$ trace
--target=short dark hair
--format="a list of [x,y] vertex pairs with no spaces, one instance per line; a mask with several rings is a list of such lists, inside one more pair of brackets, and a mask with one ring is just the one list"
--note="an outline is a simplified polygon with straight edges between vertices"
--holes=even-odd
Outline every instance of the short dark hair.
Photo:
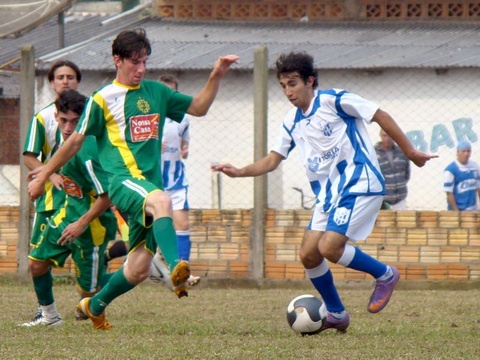
[[151,53],[151,47],[150,42],[146,36],[146,31],[142,28],[136,28],[131,30],[127,30],[120,32],[114,40],[112,44],[112,56],[118,56],[122,59],[130,59],[139,56],[143,54],[150,55]]
[[318,73],[314,67],[314,61],[312,56],[304,52],[291,52],[287,54],[281,54],[276,62],[277,76],[279,80],[281,75],[286,74],[297,72],[304,81],[306,82],[310,76],[313,76],[314,78],[313,88],[315,89],[318,85]]
[[172,74],[163,74],[159,76],[159,81],[165,83],[173,84],[175,85],[175,89],[178,90],[178,80],[176,76]]
[[76,64],[71,61],[67,60],[58,60],[52,64],[47,73],[47,77],[49,81],[50,82],[54,81],[55,75],[55,71],[59,68],[65,66],[70,67],[76,73],[76,77],[78,82],[81,82],[82,76],[81,72],[79,68]]
[[83,112],[85,105],[86,101],[86,97],[77,91],[75,90],[66,90],[59,95],[55,101],[55,106],[58,112],[67,113],[71,111],[79,115]]

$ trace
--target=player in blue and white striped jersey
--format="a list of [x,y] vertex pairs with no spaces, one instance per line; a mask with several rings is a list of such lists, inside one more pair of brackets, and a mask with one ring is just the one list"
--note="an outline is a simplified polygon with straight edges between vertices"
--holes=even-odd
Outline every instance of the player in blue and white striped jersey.
[[243,177],[263,175],[277,168],[282,161],[287,158],[293,148],[297,148],[313,191],[317,195],[316,205],[310,222],[306,229],[299,254],[307,276],[322,297],[327,309],[327,317],[320,331],[332,328],[344,333],[349,325],[350,319],[335,287],[332,273],[326,260],[369,274],[376,279],[376,285],[367,308],[370,313],[377,313],[386,306],[399,279],[399,270],[383,263],[346,242],[366,239],[373,229],[385,192],[385,183],[381,173],[374,148],[364,125],[376,122],[395,141],[410,160],[420,167],[436,156],[417,151],[390,115],[371,102],[347,91],[339,89],[315,90],[318,85],[318,74],[314,68],[313,59],[308,53],[292,53],[280,55],[276,63],[278,79],[285,95],[294,107],[286,114],[278,141],[268,155],[252,164],[239,169],[229,164],[214,165],[211,170],[220,171],[231,177]]
[[[184,260],[188,262],[190,260],[191,246],[189,220],[188,183],[184,161],[188,158],[190,138],[190,119],[186,114],[180,123],[166,118],[163,131],[162,140],[162,147],[161,162],[163,183],[165,192],[169,195],[172,200],[173,216],[174,225],[177,237],[177,245],[180,259]],[[158,80],[174,90],[178,90],[178,81],[176,77],[170,74],[162,74]],[[157,268],[167,270],[168,268],[162,264],[161,255],[156,253],[153,260],[156,264]],[[196,285],[201,281],[199,276],[190,275],[187,282],[190,287]],[[167,281],[171,277],[164,273],[162,278]]]

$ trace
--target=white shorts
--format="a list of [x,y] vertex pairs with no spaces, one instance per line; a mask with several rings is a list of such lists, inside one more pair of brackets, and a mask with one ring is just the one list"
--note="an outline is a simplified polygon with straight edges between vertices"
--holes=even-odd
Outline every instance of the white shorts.
[[183,189],[173,190],[166,190],[166,193],[171,197],[173,210],[189,210],[188,195],[188,188],[181,188]]
[[309,225],[307,227],[308,230],[322,231],[332,231],[347,236],[351,241],[365,240],[370,234],[373,229],[375,222],[383,201],[383,196],[358,196],[350,195],[341,199],[333,209],[329,212],[324,212],[321,207],[315,206]]

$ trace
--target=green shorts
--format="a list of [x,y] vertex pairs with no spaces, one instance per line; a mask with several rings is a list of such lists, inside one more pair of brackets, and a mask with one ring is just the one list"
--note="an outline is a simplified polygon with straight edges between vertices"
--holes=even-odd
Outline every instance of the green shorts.
[[75,265],[75,275],[78,286],[85,292],[94,292],[98,290],[100,277],[106,272],[106,266],[104,260],[104,252],[106,249],[109,241],[115,239],[116,227],[116,220],[112,213],[105,218],[105,212],[101,217],[96,219],[90,223],[80,237],[75,240],[73,244],[69,245],[63,245],[56,244],[62,232],[71,221],[65,221],[55,227],[51,221],[42,234],[36,246],[30,253],[29,258],[33,260],[48,261],[55,267],[63,267],[67,258],[71,255]]
[[55,214],[56,210],[50,210],[52,211],[37,212],[35,213],[32,228],[31,238],[30,242],[30,246],[35,247],[40,239],[41,236],[47,225],[47,218],[48,218]]
[[128,218],[129,232],[129,247],[131,251],[143,244],[143,246],[154,254],[157,246],[153,234],[152,228],[153,218],[149,216],[145,213],[145,203],[148,196],[152,193],[161,190],[158,186],[146,180],[142,180],[131,177],[127,178],[123,177],[114,177],[110,182],[109,192],[110,198],[121,213],[127,214]]

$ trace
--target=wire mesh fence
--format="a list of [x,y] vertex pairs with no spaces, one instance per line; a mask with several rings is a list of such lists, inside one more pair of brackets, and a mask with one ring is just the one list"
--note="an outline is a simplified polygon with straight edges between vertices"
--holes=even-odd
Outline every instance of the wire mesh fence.
[[[478,159],[479,110],[478,103],[478,70],[462,68],[446,70],[424,69],[386,69],[382,71],[346,70],[319,70],[319,88],[341,88],[358,94],[379,104],[382,109],[390,113],[416,147],[424,151],[436,153],[440,156],[420,169],[412,165],[412,174],[408,185],[409,193],[406,201],[410,210],[446,210],[446,198],[443,188],[443,169],[456,158],[456,145],[461,139],[472,142],[472,160]],[[187,172],[190,185],[189,195],[191,208],[217,208],[228,209],[253,207],[253,179],[248,178],[234,179],[210,171],[210,165],[214,162],[222,163],[227,162],[239,167],[247,165],[253,161],[254,142],[255,136],[253,122],[253,73],[233,70],[223,80],[218,96],[206,117],[191,119],[191,140],[189,157],[186,161]],[[314,200],[301,164],[294,150],[278,169],[268,175],[268,208],[287,209],[311,208]],[[268,81],[268,148],[272,147],[279,132],[284,115],[291,105],[283,94],[274,73],[270,71]],[[186,69],[177,74],[181,92],[194,95],[203,87],[209,72]],[[111,73],[85,72],[79,91],[87,95],[114,78],[113,67]],[[36,78],[36,111],[53,100],[53,94],[43,74]],[[1,165],[2,186],[19,189],[18,171],[15,166]],[[379,126],[374,124],[367,125],[372,143],[379,141]],[[146,77],[157,79],[160,73],[150,72]]]

